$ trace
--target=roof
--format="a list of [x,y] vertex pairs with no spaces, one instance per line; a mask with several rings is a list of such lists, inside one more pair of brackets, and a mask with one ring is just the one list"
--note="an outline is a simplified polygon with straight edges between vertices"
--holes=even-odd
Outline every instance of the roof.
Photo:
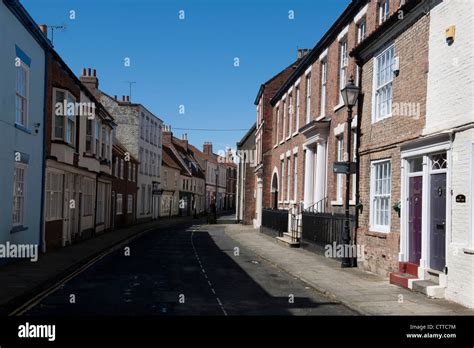
[[311,51],[306,55],[304,57],[296,69],[274,95],[271,101],[272,106],[276,103],[304,71],[307,67],[313,63],[332,41],[335,36],[337,36],[342,28],[347,22],[352,21],[352,15],[355,11],[359,11],[361,7],[365,5],[370,0],[352,0],[352,2],[348,5],[344,11],[336,20],[330,28],[317,43]]
[[194,177],[198,177],[204,179],[205,177],[203,170],[199,164],[194,156],[192,149],[191,150],[188,143],[187,145],[187,149],[185,148],[184,141],[176,138],[172,136],[172,144],[181,156],[183,161],[186,165],[188,170]]
[[130,153],[123,144],[121,144],[118,140],[114,139],[113,142],[114,142],[112,150],[116,152],[122,156],[125,156],[125,152],[126,154],[128,151],[131,161],[138,163],[140,163],[135,157],[130,154]]
[[176,169],[181,171],[183,169],[180,164],[176,157],[174,155],[172,151],[168,146],[163,144],[162,149],[162,163],[168,167]]
[[256,131],[256,124],[255,122],[252,126],[243,137],[237,144],[238,147],[242,146],[251,135],[252,133]]

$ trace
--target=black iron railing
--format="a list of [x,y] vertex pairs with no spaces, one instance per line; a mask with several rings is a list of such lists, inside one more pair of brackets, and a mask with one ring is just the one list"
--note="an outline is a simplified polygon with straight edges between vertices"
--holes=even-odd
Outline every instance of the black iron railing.
[[[303,240],[323,247],[329,244],[333,244],[335,242],[337,245],[342,244],[342,234],[344,226],[345,216],[342,214],[316,213],[312,213],[306,211],[302,213],[302,238]],[[354,217],[350,216],[351,236],[351,240],[350,244],[354,244]]]
[[324,213],[328,211],[328,197],[326,197],[324,198],[310,206],[303,210],[306,212],[315,213]]
[[286,210],[266,209],[262,209],[262,226],[266,228],[270,229],[277,233],[280,236],[282,236],[284,231],[285,233],[288,229],[288,211]]

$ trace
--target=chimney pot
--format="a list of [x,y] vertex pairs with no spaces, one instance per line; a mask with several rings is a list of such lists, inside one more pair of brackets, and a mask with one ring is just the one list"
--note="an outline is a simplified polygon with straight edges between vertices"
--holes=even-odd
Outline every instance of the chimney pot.
[[93,69],[93,76],[96,77],[96,69]]
[[117,101],[117,95],[114,95],[114,100]]
[[129,96],[126,96],[126,101],[129,102],[130,102]]
[[87,75],[87,76],[91,76],[91,68],[88,68]]
[[86,69],[84,68],[82,68],[82,76],[85,76],[86,72]]
[[122,102],[126,101],[125,100],[125,96],[123,94],[122,96]]

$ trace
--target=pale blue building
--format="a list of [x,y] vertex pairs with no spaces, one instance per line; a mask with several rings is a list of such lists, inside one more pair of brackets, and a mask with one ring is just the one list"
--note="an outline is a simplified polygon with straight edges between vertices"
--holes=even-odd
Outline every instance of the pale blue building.
[[[50,44],[36,24],[17,0],[0,0],[0,149],[0,244],[12,243],[19,244],[37,244],[41,251],[42,237],[42,218],[44,171],[44,144],[46,63],[45,54]],[[0,264],[7,261],[2,259]]]

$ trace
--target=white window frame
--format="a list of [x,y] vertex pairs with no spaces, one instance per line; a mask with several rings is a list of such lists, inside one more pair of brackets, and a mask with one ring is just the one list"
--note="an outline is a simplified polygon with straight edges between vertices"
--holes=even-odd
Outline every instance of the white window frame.
[[83,191],[83,216],[91,216],[93,215],[94,207],[94,190],[95,186],[94,184],[94,180],[86,178],[85,179],[84,177],[82,193]]
[[321,88],[320,109],[320,118],[325,117],[326,113],[327,90],[327,73],[328,63],[326,59],[325,59],[321,61]]
[[[62,207],[63,201],[63,184],[64,176],[62,172],[59,172],[48,169],[46,173],[45,194],[45,220],[50,221],[59,220],[63,218],[63,211]],[[52,176],[56,176],[55,186],[53,187],[53,183]]]
[[295,128],[296,126],[295,132],[296,134],[299,130],[299,126],[300,110],[300,87],[298,84],[295,88],[296,106],[296,123]]
[[[53,106],[52,111],[53,115],[52,130],[52,136],[53,140],[60,140],[74,147],[76,135],[77,119],[75,112],[75,108],[77,101],[74,95],[67,90],[58,88],[53,88]],[[66,115],[69,108],[67,107],[66,110],[63,110],[64,115],[56,115],[56,102],[57,104],[56,95],[59,91],[60,92],[64,93],[64,99],[61,101],[63,104],[65,99],[68,106],[69,102],[74,102],[74,115]],[[62,119],[62,136],[57,138],[55,130],[57,121],[56,116],[61,117]],[[68,141],[69,125],[72,121],[71,137]]]
[[380,0],[379,5],[378,11],[379,19],[379,25],[383,23],[389,18],[390,14],[390,1],[388,0]]
[[[344,140],[343,133],[336,137],[336,158],[338,162],[342,162],[344,159]],[[344,174],[336,174],[336,200],[338,204],[342,203],[343,199],[343,178]]]
[[123,194],[121,193],[117,193],[116,196],[116,215],[122,215],[123,213]]
[[279,142],[279,134],[280,116],[280,108],[281,107],[277,106],[276,111],[276,139],[275,146],[277,146]]
[[288,95],[288,132],[287,139],[288,139],[292,136],[293,132],[293,117],[294,113],[293,106],[293,95],[294,94],[290,93]]
[[94,149],[96,157],[99,157],[101,152],[101,122],[97,119],[95,119],[94,130]]
[[363,16],[357,24],[357,42],[358,44],[362,42],[366,37],[367,33],[367,23],[366,16]]
[[290,197],[291,181],[291,157],[289,157],[291,156],[287,157],[287,181],[286,186],[287,184],[286,191],[286,201],[290,201]]
[[[16,67],[17,69],[15,92],[15,124],[19,125],[25,128],[28,128],[29,110],[29,97],[30,75],[30,67],[21,60],[20,59],[20,64]],[[20,92],[19,85],[20,79],[19,81],[18,70],[19,70],[23,73],[25,78],[24,95]],[[18,98],[22,103],[23,108],[22,109],[20,119],[18,119]]]
[[[381,53],[374,57],[373,64],[374,68],[373,71],[373,89],[372,112],[372,124],[388,118],[392,116],[393,94],[393,63],[395,56],[395,49],[394,44],[392,44],[384,49]],[[379,85],[379,69],[380,65],[379,60],[387,59],[390,52],[392,53],[392,60],[390,66],[385,65],[385,69],[383,71],[388,75],[388,79]],[[386,113],[382,115],[381,112],[382,106],[382,102],[378,103],[381,97],[381,94],[385,92],[386,93],[390,92],[390,97],[386,99],[387,103],[386,108],[388,109]]]
[[[371,161],[370,184],[370,231],[387,233],[390,232],[391,224],[391,211],[392,179],[392,167],[390,159],[385,159],[381,160]],[[375,181],[376,177],[376,167],[384,165],[389,164],[389,180],[388,187],[390,193],[386,193],[376,194],[376,185]],[[376,218],[375,203],[376,196],[388,198],[387,209],[388,209],[387,224],[380,224],[376,222]]]
[[305,79],[306,83],[306,124],[308,124],[311,120],[311,95],[312,91],[311,84],[311,73],[307,74]]
[[128,194],[127,197],[127,214],[129,214],[133,213],[133,194]]
[[294,187],[293,198],[294,202],[297,202],[297,192],[298,166],[298,155],[296,154],[294,154],[294,158],[293,162],[294,168],[294,179],[293,177],[294,183]]
[[280,163],[281,168],[282,178],[281,186],[280,201],[281,203],[284,199],[284,186],[285,164],[285,160],[283,159],[281,159],[281,165]]
[[349,60],[348,55],[348,41],[347,36],[340,40],[339,45],[340,50],[339,67],[339,104],[343,103],[342,93],[340,91],[345,88],[346,84],[347,77],[348,61]]
[[[19,226],[23,226],[24,222],[25,210],[26,205],[27,183],[26,177],[27,173],[27,165],[19,162],[15,162],[14,169],[13,187],[12,212],[12,227]],[[21,180],[22,188],[20,195],[19,193],[18,186],[20,182],[17,181],[17,175],[18,171],[22,171],[22,182]],[[16,209],[16,200],[20,199],[18,212],[16,221],[14,218]]]
[[286,100],[286,96],[285,99],[283,101],[283,121],[282,138],[281,142],[284,142],[286,138],[286,134],[287,122],[286,124],[287,119],[287,115]]

